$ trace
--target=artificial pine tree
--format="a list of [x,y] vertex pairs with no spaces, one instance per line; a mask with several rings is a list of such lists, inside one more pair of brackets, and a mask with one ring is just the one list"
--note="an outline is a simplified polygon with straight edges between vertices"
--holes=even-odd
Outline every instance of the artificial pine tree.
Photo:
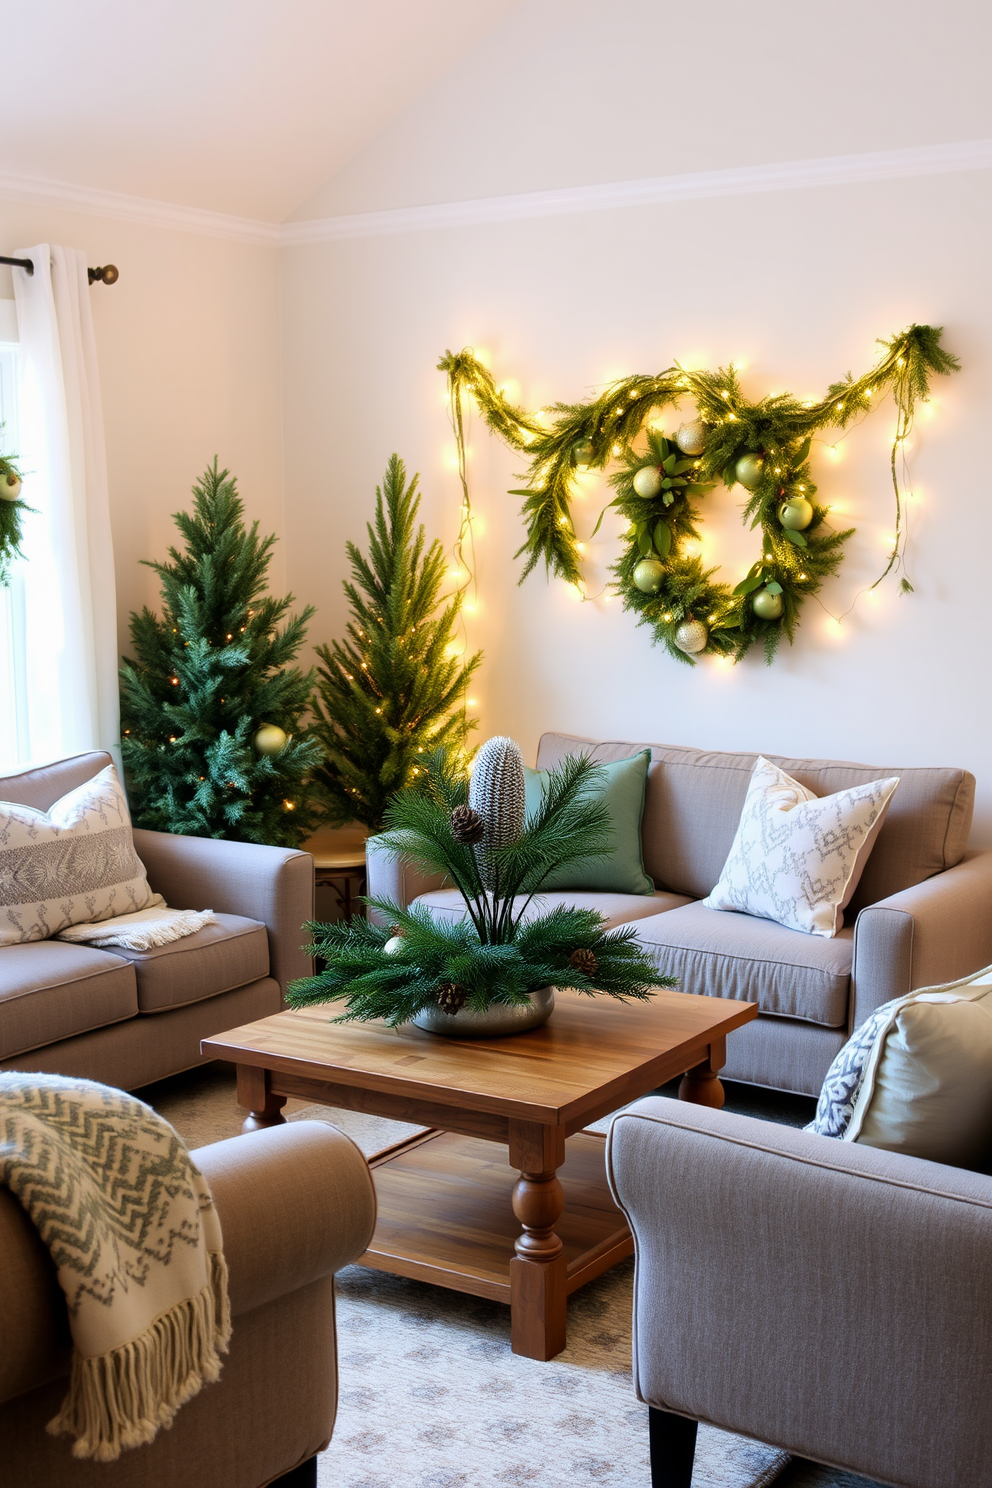
[[331,819],[339,824],[355,820],[378,832],[389,800],[423,773],[426,757],[439,750],[452,757],[464,749],[470,727],[462,705],[472,675],[482,659],[479,652],[463,663],[450,654],[461,597],[441,598],[446,559],[439,541],[427,547],[423,526],[414,526],[420,502],[416,474],[408,485],[403,461],[395,454],[389,459],[382,488],[377,488],[374,522],[368,525],[368,557],[353,542],[346,545],[353,581],[343,583],[351,614],[344,640],[319,648],[319,697],[314,701],[315,727],[326,757],[317,775],[325,790]]
[[310,705],[315,673],[290,666],[301,648],[313,610],[310,606],[280,627],[294,596],[276,599],[264,593],[274,536],[259,538],[257,522],[247,531],[234,479],[215,462],[193,488],[194,510],[173,516],[185,543],[184,552],[170,547],[168,563],[147,562],[161,578],[162,618],[147,609],[131,614],[130,629],[136,660],[124,659],[121,668],[122,750],[134,819],[139,826],[169,832],[295,847],[311,833],[324,813],[312,777],[321,757],[320,744],[300,722]]

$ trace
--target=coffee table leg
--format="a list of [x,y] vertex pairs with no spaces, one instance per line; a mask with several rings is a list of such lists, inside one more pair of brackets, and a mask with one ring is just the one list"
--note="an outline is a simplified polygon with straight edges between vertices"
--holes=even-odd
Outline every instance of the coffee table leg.
[[515,1243],[515,1255],[510,1262],[511,1314],[511,1346],[514,1353],[546,1362],[562,1351],[566,1343],[567,1267],[562,1241],[553,1229],[564,1208],[563,1190],[556,1174],[564,1159],[564,1132],[559,1128],[510,1120],[509,1161],[521,1173],[513,1191],[513,1209],[524,1230]]
[[725,1091],[717,1073],[726,1061],[726,1038],[715,1041],[709,1047],[706,1059],[685,1073],[679,1087],[679,1096],[681,1100],[719,1109],[723,1107],[725,1100]]
[[239,1104],[249,1112],[242,1125],[242,1132],[248,1132],[286,1123],[281,1109],[285,1104],[288,1097],[272,1094],[270,1072],[253,1066],[237,1065],[237,1091]]

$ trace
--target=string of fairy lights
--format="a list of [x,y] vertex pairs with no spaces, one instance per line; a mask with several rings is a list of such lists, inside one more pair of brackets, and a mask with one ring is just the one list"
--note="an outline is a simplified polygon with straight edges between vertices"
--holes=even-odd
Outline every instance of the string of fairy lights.
[[[470,399],[491,431],[528,460],[527,485],[509,493],[522,496],[524,578],[542,561],[548,575],[564,578],[585,599],[584,546],[571,518],[577,477],[581,471],[606,472],[615,494],[610,503],[628,521],[610,587],[673,657],[690,664],[703,653],[740,661],[756,643],[771,663],[783,636],[792,643],[802,606],[840,566],[852,529],[837,531],[817,495],[810,460],[814,439],[829,427],[848,431],[891,391],[897,412],[889,465],[895,504],[895,531],[886,566],[870,590],[894,573],[900,575],[900,593],[914,592],[906,570],[908,465],[906,449],[919,403],[929,400],[931,377],[957,371],[959,361],[941,345],[942,328],[915,324],[887,340],[875,365],[858,380],[850,375],[831,385],[822,399],[802,401],[785,392],[749,400],[733,365],[711,372],[675,364],[659,374],[634,374],[617,380],[588,401],[530,413],[510,402],[473,349],[445,353],[438,365],[445,372],[462,494],[462,519],[455,551],[460,557],[471,547],[472,514],[466,464],[464,399]],[[704,496],[719,483],[743,488],[742,521],[761,533],[761,555],[738,583],[731,586],[703,563],[700,529]],[[674,411],[667,436],[663,418],[691,399],[696,417],[679,421]],[[466,564],[464,584],[475,583],[474,571]]]

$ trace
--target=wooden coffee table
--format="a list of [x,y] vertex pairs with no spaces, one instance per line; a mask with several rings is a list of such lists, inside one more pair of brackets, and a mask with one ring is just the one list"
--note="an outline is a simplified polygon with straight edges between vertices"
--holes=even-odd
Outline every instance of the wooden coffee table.
[[[431,1035],[409,1025],[392,1031],[380,1023],[335,1024],[333,1007],[283,1012],[202,1041],[204,1055],[237,1063],[239,1102],[248,1109],[245,1131],[279,1124],[288,1097],[369,1113],[431,1128],[373,1157],[379,1209],[375,1234],[360,1264],[510,1304],[512,1351],[535,1359],[550,1360],[566,1346],[566,1296],[633,1251],[631,1234],[609,1191],[604,1164],[605,1138],[582,1128],[684,1072],[680,1098],[721,1107],[724,1093],[718,1078],[728,1033],[758,1016],[756,1004],[659,990],[650,1003],[627,1004],[560,991],[551,1020],[541,1029],[502,1039],[459,1041]],[[508,1161],[493,1143],[508,1148]]]

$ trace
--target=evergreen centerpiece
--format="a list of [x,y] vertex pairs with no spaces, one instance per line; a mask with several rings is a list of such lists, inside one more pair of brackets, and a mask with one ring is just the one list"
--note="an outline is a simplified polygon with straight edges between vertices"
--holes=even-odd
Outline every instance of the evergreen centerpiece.
[[469,681],[481,658],[478,653],[464,663],[452,656],[454,627],[461,607],[458,594],[442,601],[445,558],[440,542],[425,546],[424,526],[415,526],[420,501],[416,474],[407,484],[404,463],[395,453],[389,460],[382,488],[377,488],[374,522],[368,525],[368,556],[363,555],[353,542],[346,545],[353,579],[343,585],[351,613],[344,640],[317,650],[321,662],[314,732],[324,747],[325,759],[317,775],[325,791],[331,820],[338,825],[357,820],[374,832],[381,830],[389,799],[421,776],[427,756],[439,750],[452,757],[463,751],[470,727],[462,708]]
[[[531,901],[551,872],[562,865],[609,851],[610,817],[597,788],[602,770],[584,757],[567,757],[550,773],[540,806],[525,822],[523,762],[514,741],[496,738],[480,749],[471,781],[439,754],[427,762],[425,787],[397,794],[386,810],[387,831],[379,842],[396,857],[424,864],[446,874],[463,896],[465,919],[448,922],[415,905],[405,910],[385,899],[365,901],[385,918],[385,928],[362,920],[310,925],[313,952],[326,962],[321,974],[291,983],[287,996],[290,1006],[301,1007],[341,1000],[346,1006],[337,1021],[384,1019],[390,1027],[409,1021],[460,1037],[519,1030],[545,1020],[552,1004],[547,996],[543,1016],[530,1016],[533,994],[560,987],[645,1001],[656,987],[674,987],[675,979],[660,975],[628,926],[607,931],[603,918],[591,910],[563,907],[529,917]],[[506,1012],[505,1028],[492,1027],[496,1008]]]
[[122,751],[135,824],[152,830],[295,847],[311,833],[323,814],[312,778],[321,757],[320,745],[301,721],[310,703],[315,674],[289,665],[300,651],[313,610],[309,607],[283,624],[294,596],[277,599],[264,593],[274,536],[259,538],[257,521],[247,530],[235,482],[214,463],[194,488],[194,511],[174,514],[186,549],[170,548],[168,563],[148,562],[161,579],[162,617],[146,608],[131,616],[130,627],[136,660],[124,659],[121,668]]

